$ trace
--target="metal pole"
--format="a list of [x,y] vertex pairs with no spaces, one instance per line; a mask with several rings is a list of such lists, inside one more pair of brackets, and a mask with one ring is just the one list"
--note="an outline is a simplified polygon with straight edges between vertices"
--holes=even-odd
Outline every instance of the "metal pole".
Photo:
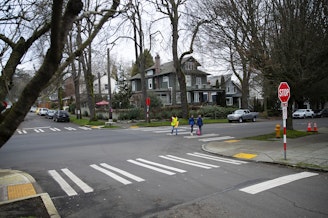
[[283,127],[284,131],[283,129],[284,133],[283,135],[284,149],[284,158],[286,161],[286,153],[287,145],[286,130],[286,119],[283,119]]
[[110,51],[108,47],[107,49],[107,60],[108,64],[107,68],[108,84],[108,99],[109,105],[108,103],[109,109],[109,122],[112,118],[112,103],[111,88],[110,71]]

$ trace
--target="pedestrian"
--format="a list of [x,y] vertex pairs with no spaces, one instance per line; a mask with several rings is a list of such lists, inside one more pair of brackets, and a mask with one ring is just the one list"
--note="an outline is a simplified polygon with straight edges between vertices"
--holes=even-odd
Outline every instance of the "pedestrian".
[[200,135],[202,134],[202,132],[203,120],[200,114],[197,119],[198,130],[200,132],[196,134]]
[[172,136],[175,129],[175,131],[177,136],[178,132],[178,127],[179,123],[178,118],[176,115],[173,115],[171,118],[171,125],[172,127],[171,134]]
[[190,135],[193,136],[193,127],[195,123],[194,117],[195,116],[191,115],[188,121],[189,121],[190,129],[191,127],[190,131]]

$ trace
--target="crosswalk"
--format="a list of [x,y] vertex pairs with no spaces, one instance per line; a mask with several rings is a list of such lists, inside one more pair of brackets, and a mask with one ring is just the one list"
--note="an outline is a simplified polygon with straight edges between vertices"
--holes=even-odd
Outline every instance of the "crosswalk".
[[44,127],[40,127],[26,128],[18,129],[16,130],[18,134],[22,135],[27,134],[30,132],[38,133],[53,132],[60,132],[64,130],[69,131],[85,130],[87,131],[92,130],[92,128],[83,126],[79,127],[62,127],[62,129],[56,127],[46,126]]
[[[220,136],[222,135],[215,133],[211,133],[199,135],[196,135],[195,130],[193,135],[190,134],[190,130],[189,127],[185,127],[183,126],[178,128],[178,136],[183,136],[183,138],[188,139],[196,139],[201,142],[204,142],[221,141],[234,139],[234,137],[225,135]],[[172,131],[171,127],[149,127],[145,128],[137,128],[129,129],[129,130],[145,132],[152,132],[156,134],[160,134],[171,135],[171,131]],[[175,135],[175,131],[174,134],[172,135]]]
[[[215,170],[219,170],[220,168],[219,163],[239,165],[246,164],[249,162],[244,161],[220,157],[204,153],[194,152],[181,155],[158,155],[155,161],[153,156],[152,160],[144,158],[137,158],[127,159],[124,166],[120,168],[110,163],[97,163],[84,166],[93,169],[102,176],[109,177],[113,184],[121,184],[124,186],[130,185],[134,183],[141,183],[153,178],[154,174],[165,176],[172,176],[178,174],[187,174],[194,169]],[[67,196],[72,196],[79,195],[79,193],[87,193],[94,192],[94,188],[85,181],[80,178],[68,168],[63,168],[59,170],[48,170],[48,175],[49,174]],[[318,173],[303,172],[295,174],[287,175],[277,178],[240,188],[239,192],[253,195],[274,188],[299,180],[319,175]],[[123,168],[131,168],[132,165],[136,167],[140,170],[136,170],[132,173]],[[144,170],[151,174],[145,174]],[[144,175],[148,175],[147,179]]]
[[[221,166],[197,160],[179,156],[171,155],[158,155],[158,161],[153,161],[142,158],[130,159],[126,160],[127,163],[142,169],[159,174],[163,174],[167,176],[171,176],[177,174],[187,173],[188,171],[182,166],[189,166],[208,170],[212,169],[216,169]],[[58,170],[48,170],[48,174],[55,180],[63,191],[69,196],[78,195],[78,190],[75,190],[71,184],[72,182],[74,186],[77,186],[85,193],[93,192],[93,188],[88,185],[67,168],[65,168]],[[103,175],[107,176],[119,183],[124,185],[128,185],[137,182],[142,182],[146,181],[146,179],[122,169],[118,168],[111,164],[105,163],[101,163],[99,164],[91,164],[86,167],[90,167]],[[234,164],[246,164],[249,162],[237,160],[233,160],[196,152],[184,154],[187,156],[199,159],[207,160],[225,163]],[[174,167],[169,164],[164,164],[162,160],[176,163],[181,164],[181,168]],[[68,178],[66,181],[63,177]]]

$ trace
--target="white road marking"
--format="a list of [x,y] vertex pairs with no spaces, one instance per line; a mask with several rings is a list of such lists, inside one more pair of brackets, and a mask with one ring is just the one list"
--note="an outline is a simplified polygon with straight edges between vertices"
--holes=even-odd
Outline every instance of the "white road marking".
[[60,129],[56,128],[50,128],[50,130],[55,131],[62,131]]
[[18,134],[27,134],[27,131],[23,129],[22,130],[18,129],[17,130]]
[[187,153],[187,155],[203,158],[216,161],[228,163],[237,165],[244,164],[249,163],[245,161],[235,160],[226,158],[216,157],[218,156],[213,156],[205,154],[195,152],[193,153]]
[[86,127],[79,127],[80,129],[87,130],[92,130],[92,128]]
[[120,182],[125,185],[129,184],[133,183],[129,181],[122,177],[118,176],[118,175],[113,173],[110,171],[100,167],[94,164],[91,164],[93,165],[89,165],[93,168],[103,173]]
[[176,173],[162,169],[149,165],[145,164],[132,160],[126,160],[129,162],[143,167],[154,170],[155,171],[169,175],[173,175]]
[[72,196],[77,195],[77,192],[64,180],[56,170],[49,170],[48,172],[59,185],[68,196]]
[[174,158],[173,158],[166,156],[159,156],[159,157],[169,160],[185,164],[194,166],[206,169],[211,169],[211,167],[197,164],[186,161],[181,160]]
[[214,141],[225,140],[229,139],[233,139],[235,137],[227,136],[223,136],[221,137],[208,138],[200,139],[198,140],[204,142]]
[[76,129],[72,127],[63,127],[66,129],[70,131],[75,131]]
[[[190,135],[190,132],[186,132],[185,130],[181,131],[178,131],[178,134],[177,135]],[[171,134],[171,131],[165,135],[176,135],[175,130],[174,132],[175,133]]]
[[93,188],[92,188],[84,182],[68,169],[66,168],[62,169],[61,168],[62,172],[63,172],[77,185],[81,188],[84,192],[85,193],[93,192]]
[[192,139],[195,138],[203,138],[210,137],[219,136],[219,134],[211,133],[213,134],[206,134],[198,136],[196,133],[195,131],[193,136],[184,136],[184,138]]
[[144,179],[134,175],[130,173],[125,171],[109,165],[105,163],[101,163],[100,165],[108,169],[112,170],[121,174],[125,176],[138,182],[146,181]]
[[143,159],[140,158],[136,159],[136,160],[149,164],[163,168],[170,170],[177,171],[175,172],[183,173],[187,172],[187,171],[180,169],[165,165],[157,163]]
[[294,174],[281,177],[271,180],[257,184],[240,189],[238,190],[251,194],[256,194],[263,191],[286,184],[290,183],[291,182],[305,178],[315,176],[319,174],[317,173],[306,172],[302,172],[300,173]]
[[211,164],[209,164],[205,163],[192,160],[178,157],[177,156],[169,155],[165,155],[171,158],[174,158],[179,160],[186,161],[188,162],[202,165],[215,168],[219,168],[219,166]]

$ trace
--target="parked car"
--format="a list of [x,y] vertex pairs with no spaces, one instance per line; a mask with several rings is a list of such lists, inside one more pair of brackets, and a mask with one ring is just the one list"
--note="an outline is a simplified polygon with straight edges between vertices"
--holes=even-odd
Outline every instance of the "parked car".
[[316,117],[320,117],[318,118],[323,117],[328,117],[328,108],[327,108],[320,110],[315,110],[314,112],[314,116]]
[[32,106],[30,109],[30,112],[36,112],[37,108],[36,106]]
[[304,118],[302,119],[309,117],[313,118],[314,116],[314,111],[313,113],[312,109],[300,109],[296,110],[292,115],[292,118]]
[[38,113],[38,115],[43,116],[45,116],[48,110],[47,108],[39,108]]
[[61,121],[66,122],[70,122],[70,118],[68,112],[64,110],[57,110],[54,114],[53,119],[55,122],[59,122]]
[[48,110],[45,116],[45,117],[49,119],[53,119],[54,113],[57,111],[53,110]]
[[235,111],[231,114],[227,115],[227,118],[229,122],[236,121],[240,122],[240,123],[247,120],[252,120],[250,121],[255,122],[258,115],[259,114],[255,112],[251,112],[247,109],[240,109]]

